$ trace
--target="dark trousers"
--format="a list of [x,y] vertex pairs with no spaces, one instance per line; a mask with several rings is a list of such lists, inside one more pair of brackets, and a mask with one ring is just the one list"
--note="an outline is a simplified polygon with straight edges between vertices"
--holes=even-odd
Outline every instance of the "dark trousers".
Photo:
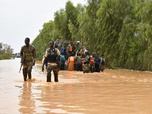
[[82,71],[82,64],[80,63],[76,63],[76,70],[78,71]]
[[[47,74],[47,82],[51,82],[51,72],[50,72],[48,73]],[[57,82],[58,82],[58,74],[56,73],[54,73],[54,81]]]
[[58,66],[53,66],[50,64],[48,64],[47,71],[47,82],[51,82],[51,71],[53,71],[54,75],[54,81],[57,82],[58,82],[58,68],[59,70]]
[[24,68],[23,71],[23,75],[24,81],[27,81],[27,76],[28,74],[28,78],[31,79],[31,70],[28,70],[28,68]]
[[64,64],[61,64],[61,66],[60,70],[64,70]]
[[100,68],[98,63],[95,63],[95,72],[100,72]]
[[92,74],[95,70],[95,64],[90,64],[90,70]]

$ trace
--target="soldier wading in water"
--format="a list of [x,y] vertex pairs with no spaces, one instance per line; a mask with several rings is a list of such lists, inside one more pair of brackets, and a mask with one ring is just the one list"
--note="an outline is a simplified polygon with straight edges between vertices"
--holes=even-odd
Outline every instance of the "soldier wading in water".
[[32,68],[35,64],[36,57],[36,53],[35,48],[31,45],[29,44],[30,40],[31,39],[27,38],[25,40],[25,44],[26,45],[22,46],[20,53],[21,57],[21,63],[23,67],[23,73],[24,81],[28,80],[27,79],[27,75],[28,73],[28,78],[31,79],[32,78],[31,74]]
[[51,82],[51,72],[53,69],[54,75],[54,81],[57,82],[58,82],[58,74],[60,63],[60,51],[56,48],[54,48],[54,43],[55,42],[51,41],[49,43],[50,48],[46,50],[45,58],[42,66],[42,73],[44,70],[44,66],[46,62],[47,64],[47,82]]

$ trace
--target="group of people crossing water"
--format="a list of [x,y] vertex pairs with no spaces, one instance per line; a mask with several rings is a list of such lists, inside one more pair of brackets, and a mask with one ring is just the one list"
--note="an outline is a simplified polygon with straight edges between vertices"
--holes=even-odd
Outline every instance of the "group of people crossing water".
[[76,52],[75,49],[77,49],[73,46],[72,41],[67,47],[67,49],[65,45],[63,47],[62,46],[60,51],[61,55],[61,70],[66,70],[68,69],[70,71],[76,70],[79,71],[83,71],[83,73],[87,73],[91,72],[91,73],[95,72],[99,72],[104,70],[105,61],[103,53],[100,58],[93,52],[92,54],[89,54],[89,48],[85,48],[85,46],[83,46],[82,50],[80,47]]
[[[65,45],[61,47],[61,50],[58,49],[54,42],[55,41],[50,41],[49,44],[49,48],[47,49],[46,50],[43,62],[42,69],[42,73],[46,67],[47,73],[47,82],[51,82],[51,73],[53,70],[54,76],[54,81],[56,82],[60,81],[58,80],[58,76],[59,70],[67,70],[71,71],[75,70],[79,71],[83,71],[83,73],[95,72],[99,72],[104,70],[105,61],[104,56],[102,53],[101,58],[97,57],[95,53],[89,54],[89,48],[85,48],[85,45],[81,50],[80,43],[81,42],[77,42],[76,49],[73,45],[73,42],[70,42],[68,46]],[[36,52],[35,47],[29,44],[30,40],[31,39],[27,38],[25,40],[25,44],[21,49],[20,53],[21,57],[21,68],[23,65],[23,75],[24,81],[27,81],[27,75],[30,80],[32,77],[31,73],[32,69],[32,68],[35,64],[36,56]],[[77,50],[79,51],[74,51]]]

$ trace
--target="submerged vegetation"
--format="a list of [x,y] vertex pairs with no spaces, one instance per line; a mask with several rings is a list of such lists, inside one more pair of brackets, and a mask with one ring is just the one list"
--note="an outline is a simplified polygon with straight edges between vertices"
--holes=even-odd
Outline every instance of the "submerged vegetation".
[[124,68],[138,70],[152,70],[152,22],[152,2],[149,0],[88,0],[87,5],[83,5],[79,4],[75,7],[71,1],[67,1],[65,8],[55,12],[54,15],[54,20],[44,24],[43,28],[33,42],[33,44],[37,51],[37,56],[40,60],[44,54],[50,40],[54,40],[58,38],[67,40],[76,41],[82,41],[83,45],[90,48],[90,53],[95,52],[99,56],[104,53],[107,63],[107,67],[115,68],[114,67],[120,68]]

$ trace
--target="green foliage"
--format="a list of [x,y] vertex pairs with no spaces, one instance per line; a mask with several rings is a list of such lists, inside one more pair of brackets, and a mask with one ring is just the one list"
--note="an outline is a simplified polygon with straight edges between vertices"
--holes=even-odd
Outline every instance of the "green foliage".
[[4,53],[6,54],[0,54],[0,60],[7,59],[11,59],[11,55],[8,53]]
[[48,47],[48,43],[50,40],[54,41],[57,36],[58,36],[58,34],[54,28],[54,23],[55,22],[51,21],[47,23],[46,22],[43,26],[43,28],[44,29],[40,30],[40,33],[32,43],[35,47],[36,49],[37,57],[38,61],[39,59],[40,61],[45,53],[45,51]]
[[87,6],[82,6],[84,5],[79,4],[75,7],[71,1],[67,1],[65,8],[55,12],[54,20],[44,24],[43,29],[40,33],[36,38],[33,43],[37,50],[38,59],[41,59],[48,45],[49,40],[54,40],[57,38],[76,41],[78,40],[82,42],[83,45],[90,48],[90,53],[95,52],[99,56],[104,53],[106,59],[107,67],[114,68],[123,68],[139,70],[152,70],[152,55],[151,57],[152,49],[152,14],[152,2],[149,0],[88,0]]

